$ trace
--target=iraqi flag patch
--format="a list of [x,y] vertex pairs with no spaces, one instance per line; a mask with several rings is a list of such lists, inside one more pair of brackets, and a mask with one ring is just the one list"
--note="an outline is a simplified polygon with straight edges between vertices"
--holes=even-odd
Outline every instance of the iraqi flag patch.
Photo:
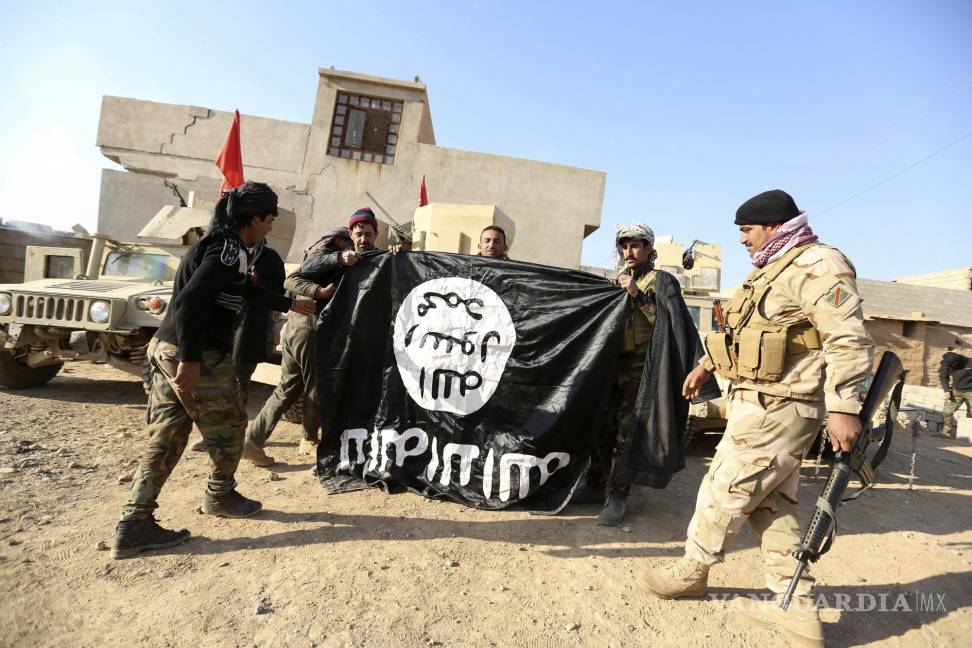
[[846,301],[850,299],[853,294],[849,289],[841,284],[839,284],[831,289],[824,298],[824,301],[835,308],[840,308]]

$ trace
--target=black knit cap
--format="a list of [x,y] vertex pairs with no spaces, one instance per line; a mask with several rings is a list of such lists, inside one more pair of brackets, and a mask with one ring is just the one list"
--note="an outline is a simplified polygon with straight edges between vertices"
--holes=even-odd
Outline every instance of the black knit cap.
[[782,190],[775,189],[758,194],[745,202],[738,208],[735,217],[735,224],[740,225],[783,223],[797,216],[801,213],[792,197]]

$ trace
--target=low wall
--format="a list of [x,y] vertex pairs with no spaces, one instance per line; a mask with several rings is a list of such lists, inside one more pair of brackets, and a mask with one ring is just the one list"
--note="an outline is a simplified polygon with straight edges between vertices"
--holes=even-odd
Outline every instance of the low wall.
[[45,234],[32,232],[0,226],[0,283],[23,283],[26,252],[27,245],[78,248],[83,250],[85,261],[90,251],[91,240],[56,234]]

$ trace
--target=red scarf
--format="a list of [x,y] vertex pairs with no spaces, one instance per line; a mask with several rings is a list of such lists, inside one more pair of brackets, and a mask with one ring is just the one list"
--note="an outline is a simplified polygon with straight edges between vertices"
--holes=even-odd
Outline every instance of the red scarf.
[[817,242],[818,238],[807,223],[807,213],[803,213],[783,224],[757,251],[753,256],[752,261],[754,266],[761,268],[783,256],[788,250],[801,245]]

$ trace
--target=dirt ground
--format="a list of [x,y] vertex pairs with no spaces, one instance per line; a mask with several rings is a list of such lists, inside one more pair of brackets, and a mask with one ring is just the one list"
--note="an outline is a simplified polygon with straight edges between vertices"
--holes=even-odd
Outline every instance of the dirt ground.
[[[250,520],[227,520],[197,514],[207,469],[206,456],[187,451],[163,493],[158,518],[165,527],[191,529],[194,538],[180,547],[113,562],[107,550],[143,440],[144,398],[138,380],[106,366],[71,364],[45,388],[0,393],[0,584],[5,600],[0,612],[0,645],[18,646],[784,646],[778,635],[752,627],[726,609],[726,598],[762,593],[759,555],[747,531],[710,579],[712,596],[703,600],[663,601],[649,598],[636,588],[637,574],[679,554],[712,441],[696,442],[688,466],[665,491],[636,490],[626,528],[604,528],[594,524],[595,507],[570,507],[554,518],[516,512],[484,512],[406,494],[388,496],[377,490],[328,497],[311,473],[312,461],[296,453],[297,427],[283,423],[268,448],[282,463],[267,470],[242,462],[239,491],[264,501],[264,512]],[[837,546],[815,568],[829,646],[967,646],[972,620],[972,476],[969,445],[920,437],[916,488],[907,491],[912,436],[902,433],[889,457],[880,489],[842,509]],[[804,464],[803,509],[806,517],[827,473],[813,482],[813,462]]]

